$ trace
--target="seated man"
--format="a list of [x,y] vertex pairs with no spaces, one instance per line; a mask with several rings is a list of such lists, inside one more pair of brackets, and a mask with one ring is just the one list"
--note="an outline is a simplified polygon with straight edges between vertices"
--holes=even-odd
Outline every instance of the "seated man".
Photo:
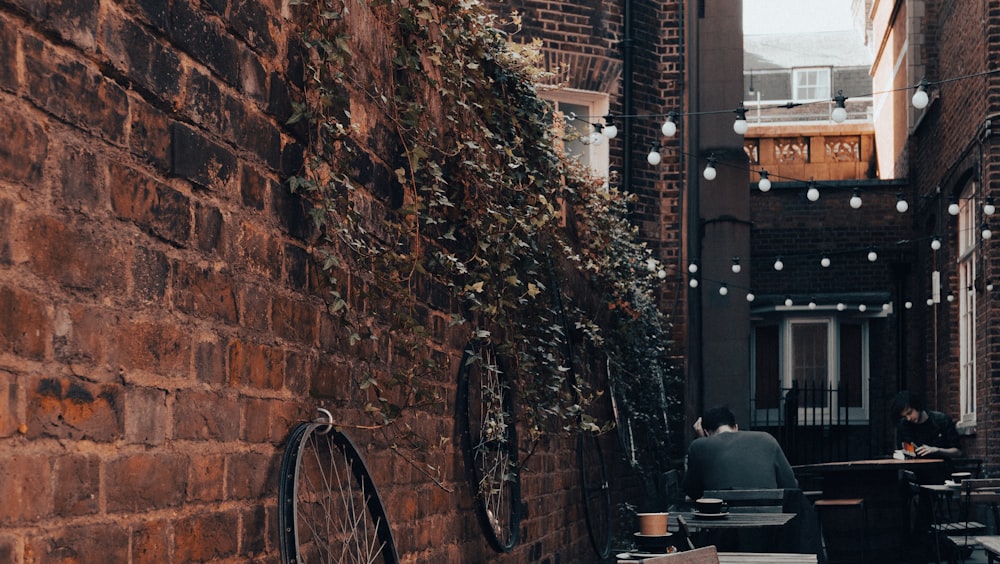
[[709,409],[693,426],[698,437],[689,447],[683,490],[692,499],[700,498],[705,490],[728,489],[771,489],[775,488],[798,489],[798,483],[787,459],[776,439],[768,433],[755,431],[739,431],[733,414],[726,406]]
[[919,457],[953,458],[962,456],[959,437],[954,421],[945,413],[927,410],[923,398],[919,394],[903,390],[896,395],[891,405],[891,414],[899,418],[897,422],[896,433],[897,440],[896,447],[901,447],[905,442],[913,445],[915,454]]

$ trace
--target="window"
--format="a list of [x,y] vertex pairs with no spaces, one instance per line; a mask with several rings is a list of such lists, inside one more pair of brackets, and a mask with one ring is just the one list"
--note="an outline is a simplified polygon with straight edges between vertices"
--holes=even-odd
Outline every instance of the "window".
[[959,325],[959,338],[960,424],[965,425],[974,425],[976,420],[976,328],[975,324],[976,298],[975,284],[976,272],[977,243],[980,232],[976,223],[975,184],[971,182],[960,197],[958,221],[958,289],[957,293],[959,309],[958,321]]
[[794,100],[799,102],[808,101],[822,100],[831,98],[830,74],[830,69],[825,67],[823,68],[802,68],[793,70],[793,92]]
[[835,421],[855,423],[868,421],[868,351],[869,331],[867,319],[855,319],[832,316],[793,316],[774,322],[760,324],[754,327],[752,352],[754,416],[757,421],[786,421],[792,417],[802,425],[823,424]]
[[[609,142],[605,138],[600,144],[589,143],[589,136],[594,130],[592,123],[603,123],[603,116],[608,115],[608,95],[600,93],[567,89],[554,90],[543,95],[552,102],[555,111],[554,126],[557,135],[561,133],[565,140],[564,149],[568,154],[579,158],[581,162],[589,166],[598,174],[607,178],[609,171]],[[579,119],[570,119],[574,115]]]

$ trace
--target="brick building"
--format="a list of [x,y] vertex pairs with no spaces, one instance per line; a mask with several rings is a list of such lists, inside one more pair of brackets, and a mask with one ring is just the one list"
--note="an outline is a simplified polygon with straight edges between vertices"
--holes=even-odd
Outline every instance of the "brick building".
[[[304,83],[294,7],[284,2],[109,1],[43,2],[14,0],[0,6],[0,51],[8,63],[0,71],[0,117],[6,134],[0,142],[0,386],[0,468],[4,473],[0,511],[0,560],[7,562],[223,562],[274,561],[278,555],[278,469],[289,428],[315,416],[317,405],[332,408],[340,421],[361,425],[369,420],[352,378],[379,368],[392,346],[386,328],[373,322],[369,340],[355,342],[331,312],[312,248],[318,237],[306,204],[288,191],[286,179],[302,165],[302,130],[287,123]],[[436,481],[415,461],[399,455],[390,438],[364,429],[350,431],[372,472],[404,561],[594,561],[579,497],[574,440],[553,436],[538,449],[522,479],[521,543],[501,556],[482,537],[455,436],[453,410],[430,408],[410,422],[416,431],[446,437],[432,459]],[[573,95],[566,103],[621,114],[662,114],[664,107],[684,107],[685,22],[704,17],[682,1],[634,2],[626,15],[614,2],[567,3],[551,14],[525,7],[527,28],[549,20],[568,26],[566,39],[550,53],[553,63],[569,63]],[[684,238],[677,235],[688,206],[679,196],[684,149],[661,168],[630,167],[658,137],[661,117],[623,124],[633,145],[607,157],[640,196],[635,216],[657,255],[674,265],[675,283],[663,294],[676,320],[684,319]],[[448,323],[446,290],[428,288],[421,323],[430,329],[422,345],[443,367],[441,388],[451,407],[455,394],[453,376],[467,337]],[[350,12],[354,39],[373,53],[392,41],[392,31],[360,7]],[[636,499],[634,479],[608,440],[615,503]],[[386,197],[378,180],[395,177],[391,166],[374,156],[367,161],[373,202]],[[374,76],[390,61],[373,55],[359,59]]]

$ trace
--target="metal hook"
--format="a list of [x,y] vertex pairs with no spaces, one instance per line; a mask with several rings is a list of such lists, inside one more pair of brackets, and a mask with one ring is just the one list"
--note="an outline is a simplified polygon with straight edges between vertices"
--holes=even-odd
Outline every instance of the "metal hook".
[[326,423],[325,427],[316,429],[316,434],[323,435],[328,434],[333,428],[333,420],[332,413],[328,410],[321,407],[317,407],[318,416],[314,422],[319,423]]

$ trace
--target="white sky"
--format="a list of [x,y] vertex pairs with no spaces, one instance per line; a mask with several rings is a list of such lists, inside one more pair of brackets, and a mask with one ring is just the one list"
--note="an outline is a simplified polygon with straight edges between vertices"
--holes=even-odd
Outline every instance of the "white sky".
[[852,0],[743,0],[743,16],[744,34],[759,34],[792,33],[852,30],[851,9]]

